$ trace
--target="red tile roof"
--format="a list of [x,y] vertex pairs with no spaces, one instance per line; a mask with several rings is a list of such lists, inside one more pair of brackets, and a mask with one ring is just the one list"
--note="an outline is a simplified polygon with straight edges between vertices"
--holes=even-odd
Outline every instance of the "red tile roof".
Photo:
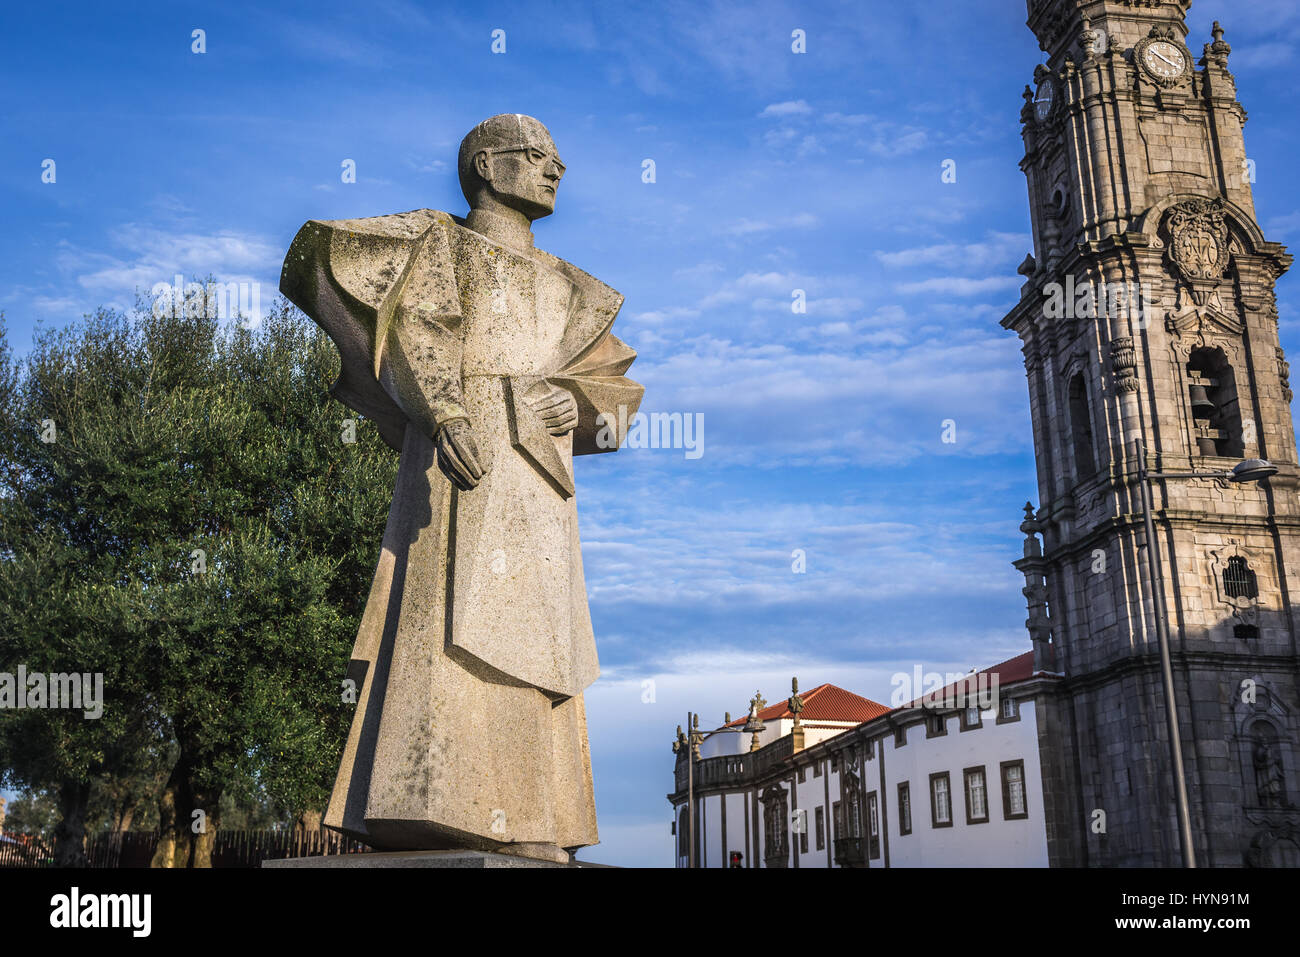
[[[889,707],[828,683],[824,683],[802,694],[804,706],[800,716],[803,721],[827,721],[860,723],[868,721],[889,711]],[[758,716],[765,721],[793,718],[793,713],[789,710],[787,698],[760,711]],[[743,726],[749,718],[745,716],[730,722],[729,726]]]
[[895,710],[906,710],[919,707],[925,699],[940,701],[956,698],[955,691],[961,689],[972,695],[976,693],[978,685],[974,679],[983,674],[997,675],[999,689],[1013,683],[1029,679],[1035,675],[1033,663],[1034,655],[1033,651],[1029,651],[978,672],[972,672],[964,678],[937,691],[919,696],[912,701]]
[[[918,707],[928,695],[924,695],[898,708],[893,708],[860,696],[827,682],[803,693],[804,706],[801,717],[804,722],[824,721],[862,723],[894,711],[901,711]],[[961,680],[933,694],[941,702],[947,694],[982,674],[997,674],[999,688],[1034,677],[1036,673],[1033,665],[1034,653],[1029,651],[978,672],[972,672]],[[765,721],[794,718],[788,707],[788,698],[759,711],[759,717]],[[731,721],[727,727],[743,726],[748,719],[747,715]],[[977,685],[972,683],[967,686],[972,694],[976,691]]]

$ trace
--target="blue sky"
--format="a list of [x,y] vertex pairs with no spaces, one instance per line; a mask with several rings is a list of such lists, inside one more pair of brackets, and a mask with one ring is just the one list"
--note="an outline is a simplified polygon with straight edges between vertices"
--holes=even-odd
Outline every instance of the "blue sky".
[[[58,18],[42,6],[8,7],[0,37],[0,195],[8,228],[0,233],[0,303],[17,350],[26,351],[37,323],[56,328],[101,304],[121,306],[177,273],[259,282],[269,302],[285,249],[303,220],[366,216],[426,207],[463,213],[454,160],[460,138],[479,120],[502,111],[533,114],[549,126],[568,169],[554,216],[535,225],[538,244],[613,285],[627,298],[615,331],[641,353],[630,374],[648,387],[643,410],[704,414],[704,456],[688,460],[682,450],[629,450],[582,460],[577,470],[585,563],[603,675],[587,696],[602,843],[583,857],[625,865],[670,863],[671,738],[689,707],[718,722],[760,688],[771,702],[786,695],[792,673],[808,688],[826,680],[884,701],[896,670],[968,670],[1026,650],[1018,526],[1024,501],[1036,501],[1026,389],[1017,339],[997,324],[1019,293],[1015,268],[1031,247],[1019,123],[1020,93],[1041,56],[1019,0],[929,0],[923,3],[480,4],[473,13],[444,4],[375,3],[66,5]],[[1197,0],[1189,15],[1194,53],[1221,19],[1249,123],[1246,147],[1257,165],[1256,206],[1267,238],[1295,245],[1300,225],[1294,158],[1300,150],[1292,91],[1300,15],[1290,2]],[[1298,345],[1295,279],[1278,290],[1283,347]],[[791,313],[792,290],[806,290],[807,314]],[[941,443],[942,420],[956,420],[957,443]],[[791,53],[793,29],[806,30],[807,53]],[[192,30],[206,30],[206,54],[191,53]],[[56,160],[56,183],[41,183],[41,162]],[[943,160],[956,161],[957,182],[940,182]],[[493,29],[505,30],[506,53],[491,53]],[[345,159],[356,161],[357,182],[340,182]],[[793,550],[805,550],[807,572],[792,573]],[[655,160],[656,182],[642,182],[643,160]]]

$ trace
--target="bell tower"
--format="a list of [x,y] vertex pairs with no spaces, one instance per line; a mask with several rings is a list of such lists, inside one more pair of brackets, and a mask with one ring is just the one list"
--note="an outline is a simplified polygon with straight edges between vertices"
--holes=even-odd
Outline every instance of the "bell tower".
[[[1044,703],[1044,787],[1052,863],[1106,866],[1178,865],[1181,859],[1152,585],[1163,594],[1194,847],[1199,866],[1290,863],[1300,851],[1299,647],[1294,602],[1300,593],[1300,481],[1287,365],[1280,347],[1273,285],[1292,262],[1282,245],[1266,240],[1256,220],[1243,128],[1246,119],[1228,63],[1231,49],[1218,22],[1198,55],[1192,53],[1185,16],[1192,0],[1028,0],[1028,23],[1047,57],[1025,89],[1021,114],[1034,249],[1019,268],[1025,279],[1019,302],[1001,322],[1021,338],[1029,390],[1040,502],[1023,519],[1028,624],[1039,668],[1064,675],[1059,694]],[[1279,472],[1262,483],[1174,477],[1152,480],[1154,536],[1161,572],[1154,584],[1147,570],[1138,456],[1151,472],[1226,472],[1245,458],[1267,459]]]

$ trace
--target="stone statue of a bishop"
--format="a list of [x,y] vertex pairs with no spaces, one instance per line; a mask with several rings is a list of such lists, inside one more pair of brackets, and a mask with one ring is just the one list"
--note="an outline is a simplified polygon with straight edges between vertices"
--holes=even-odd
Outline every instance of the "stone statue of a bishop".
[[534,246],[531,223],[552,213],[565,168],[546,128],[532,117],[505,113],[478,124],[459,146],[458,176],[470,209],[465,218],[427,209],[372,218],[307,222],[293,241],[284,264],[280,290],[330,334],[342,359],[333,395],[369,420],[402,456],[379,561],[348,672],[357,687],[357,709],[324,824],[384,850],[473,849],[567,862],[575,850],[598,842],[583,694],[599,672],[584,582],[574,495],[573,456],[615,450],[644,390],[624,375],[636,354],[610,332],[623,297],[590,275]]

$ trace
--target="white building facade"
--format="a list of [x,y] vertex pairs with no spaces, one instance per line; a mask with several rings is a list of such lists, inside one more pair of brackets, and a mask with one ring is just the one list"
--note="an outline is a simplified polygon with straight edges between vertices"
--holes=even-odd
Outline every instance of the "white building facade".
[[[699,757],[688,767],[691,741],[680,733],[673,803],[676,867],[689,867],[693,842],[695,867],[1041,867],[1051,865],[1039,750],[1044,736],[1039,721],[1041,697],[1051,694],[1058,676],[1033,672],[1032,652],[946,688],[938,694],[892,709],[827,684],[695,738]],[[993,694],[974,695],[977,678]],[[695,809],[694,830],[687,810],[692,797]]]

